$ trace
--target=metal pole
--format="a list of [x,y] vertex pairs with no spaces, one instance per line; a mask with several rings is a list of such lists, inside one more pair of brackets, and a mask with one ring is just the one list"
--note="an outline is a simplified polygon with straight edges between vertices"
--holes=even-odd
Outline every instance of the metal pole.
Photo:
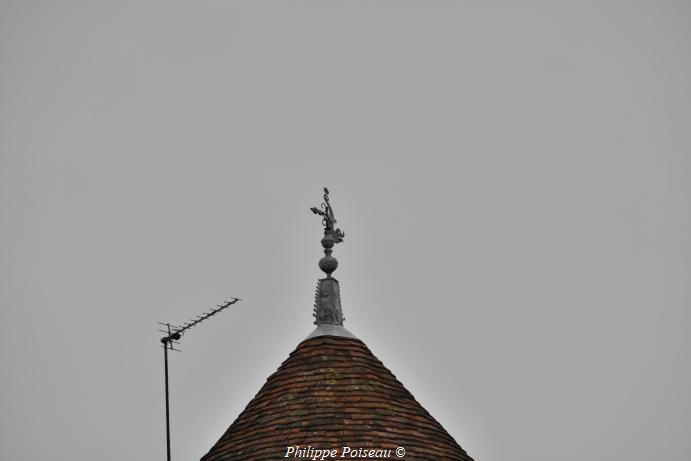
[[238,298],[232,298],[232,301],[226,301],[224,305],[218,305],[217,308],[198,317],[192,321],[186,323],[184,327],[173,327],[173,332],[169,323],[158,323],[167,329],[159,331],[168,335],[160,339],[163,345],[164,353],[165,385],[166,426],[167,461],[171,461],[170,424],[169,395],[168,368],[168,349],[179,351],[173,347],[185,331],[234,304],[241,300]]
[[163,341],[164,355],[165,377],[165,393],[166,415],[166,428],[167,450],[167,461],[171,461],[170,434],[169,411],[169,401],[168,378],[168,353],[167,355],[168,346],[167,342]]

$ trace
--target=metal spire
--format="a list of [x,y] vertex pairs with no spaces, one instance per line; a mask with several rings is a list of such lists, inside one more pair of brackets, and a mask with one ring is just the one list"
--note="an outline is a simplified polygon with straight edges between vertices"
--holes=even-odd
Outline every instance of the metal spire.
[[336,220],[328,197],[329,191],[324,186],[324,201],[321,205],[321,209],[312,206],[311,211],[316,214],[322,216],[322,223],[324,227],[324,235],[321,242],[325,255],[319,262],[319,268],[326,273],[326,277],[318,281],[315,297],[314,316],[316,325],[343,325],[344,318],[341,309],[340,290],[338,281],[331,276],[338,266],[338,261],[331,255],[335,244],[342,242],[345,235],[339,228],[335,228]]

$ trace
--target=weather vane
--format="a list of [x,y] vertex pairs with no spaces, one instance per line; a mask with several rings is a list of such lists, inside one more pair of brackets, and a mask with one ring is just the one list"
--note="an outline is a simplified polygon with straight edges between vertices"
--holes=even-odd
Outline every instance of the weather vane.
[[328,189],[324,186],[324,196],[323,194],[324,201],[321,205],[321,209],[314,207],[310,208],[312,212],[323,217],[322,222],[324,226],[324,231],[325,237],[329,236],[333,239],[334,243],[341,243],[345,235],[340,229],[334,227],[337,221],[334,216],[332,207],[330,204],[328,195],[329,193]]
[[324,186],[324,201],[321,205],[321,209],[312,206],[311,211],[315,214],[322,216],[322,223],[324,227],[324,235],[321,240],[321,244],[324,250],[324,256],[319,261],[319,268],[326,273],[326,278],[319,279],[315,294],[314,316],[316,325],[343,325],[344,318],[342,314],[339,283],[331,274],[338,268],[338,261],[332,256],[333,246],[337,243],[342,242],[345,235],[340,229],[335,227],[336,221],[328,196],[329,190]]

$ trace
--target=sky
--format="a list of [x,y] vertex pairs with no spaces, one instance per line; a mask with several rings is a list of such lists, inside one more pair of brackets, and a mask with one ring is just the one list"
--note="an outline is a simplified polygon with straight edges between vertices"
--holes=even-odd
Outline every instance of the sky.
[[163,356],[156,322],[181,323],[235,296],[243,301],[187,333],[170,359],[172,459],[199,459],[218,439],[289,353],[310,333],[322,228],[309,208],[320,204],[325,185],[345,240],[335,248],[346,325],[477,461],[691,460],[691,37],[691,3],[687,1],[333,1],[131,1],[0,1],[0,9],[0,458],[13,461],[165,459]]

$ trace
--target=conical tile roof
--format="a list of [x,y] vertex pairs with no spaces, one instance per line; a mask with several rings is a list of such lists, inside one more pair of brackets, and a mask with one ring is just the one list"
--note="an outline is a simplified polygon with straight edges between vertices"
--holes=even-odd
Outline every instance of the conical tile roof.
[[[344,328],[339,283],[332,275],[339,263],[332,255],[334,245],[343,241],[345,234],[338,228],[328,196],[329,190],[324,187],[324,203],[310,210],[322,217],[324,236],[321,241],[325,256],[319,260],[319,266],[327,275],[318,281],[315,297],[314,316],[317,327],[290,355],[264,385],[236,420],[203,458],[202,461],[256,461],[286,459],[360,459],[365,458],[423,460],[472,460],[447,432],[414,398],[395,377],[371,352],[366,345]],[[337,450],[336,454],[328,457],[316,456],[314,450]],[[388,456],[375,450],[392,450]]]
[[[240,460],[284,460],[289,446],[298,446],[303,449],[339,449],[339,458],[343,447],[347,446],[353,449],[388,449],[405,448],[405,460],[472,460],[466,453],[433,417],[424,409],[394,376],[371,352],[363,342],[356,338],[341,336],[315,336],[302,341],[266,383],[237,419],[201,461]],[[394,453],[389,459],[397,459]]]

